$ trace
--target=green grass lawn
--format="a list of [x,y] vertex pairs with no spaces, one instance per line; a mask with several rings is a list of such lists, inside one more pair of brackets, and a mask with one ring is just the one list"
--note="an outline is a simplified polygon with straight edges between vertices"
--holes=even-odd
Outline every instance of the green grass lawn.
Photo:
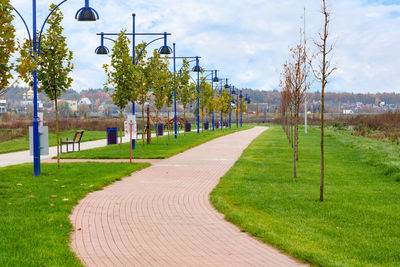
[[226,215],[226,219],[236,224],[243,230],[297,258],[318,266],[400,266],[400,146],[392,143],[356,137],[345,131],[326,130],[326,165],[325,202],[319,203],[320,160],[319,139],[319,128],[315,127],[306,136],[302,128],[300,139],[300,160],[298,164],[298,180],[293,179],[292,150],[284,133],[280,126],[273,126],[261,135],[244,151],[241,158],[223,178],[211,195],[211,202]]
[[0,168],[0,266],[81,266],[81,264],[69,247],[69,239],[72,228],[68,217],[72,212],[73,207],[89,192],[102,189],[102,187],[149,165],[145,163],[131,165],[124,163],[74,163],[72,164],[63,164],[61,169],[57,170],[56,164],[42,164],[42,173],[40,177],[33,177],[31,164],[26,164]]
[[[158,159],[167,158],[182,152],[190,148],[194,147],[218,137],[235,132],[253,127],[249,125],[243,125],[243,127],[237,129],[236,127],[229,129],[210,131],[205,131],[198,134],[195,132],[186,133],[186,136],[179,134],[177,141],[174,139],[174,135],[170,135],[170,139],[166,136],[161,137],[160,135],[158,145],[155,137],[152,137],[152,145],[147,145],[145,140],[145,145],[142,147],[142,140],[136,140],[136,148],[133,152],[133,157],[140,159]],[[67,154],[62,154],[60,158],[67,159],[125,159],[130,158],[129,143],[123,143],[121,153],[119,145],[114,145]]]
[[[29,135],[25,135],[27,136],[17,138],[7,141],[0,143],[0,154],[20,151],[29,150]],[[106,131],[85,131],[82,138],[82,142],[97,140],[106,138]],[[71,141],[75,134],[76,130],[69,130],[60,132],[60,136],[64,141],[67,136]],[[49,146],[56,146],[57,142],[56,136],[55,132],[49,132]]]

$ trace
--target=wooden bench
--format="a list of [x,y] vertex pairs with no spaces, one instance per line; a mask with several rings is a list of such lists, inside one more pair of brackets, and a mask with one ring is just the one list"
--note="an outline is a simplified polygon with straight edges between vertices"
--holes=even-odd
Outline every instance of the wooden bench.
[[76,131],[75,135],[72,141],[69,141],[67,136],[66,141],[63,141],[61,137],[60,140],[60,153],[64,153],[62,151],[62,145],[65,144],[67,149],[66,148],[66,153],[69,153],[68,146],[70,144],[74,145],[73,146],[73,151],[71,152],[75,152],[74,149],[76,142],[78,145],[78,149],[80,152],[80,144],[84,131]]

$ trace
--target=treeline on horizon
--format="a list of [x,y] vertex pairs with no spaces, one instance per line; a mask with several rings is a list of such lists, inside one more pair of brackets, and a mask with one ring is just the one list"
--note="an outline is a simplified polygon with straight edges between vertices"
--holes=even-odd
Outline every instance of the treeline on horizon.
[[[359,93],[337,92],[326,92],[325,98],[326,104],[354,104],[358,102],[365,104],[378,104],[381,102],[385,102],[385,104],[389,104],[400,105],[400,93],[390,92],[392,93]],[[243,93],[244,97],[247,94],[251,99],[252,103],[267,103],[271,105],[280,105],[281,101],[281,94],[279,90],[266,91],[257,89],[243,88]],[[60,99],[79,100],[83,97],[89,97],[93,95],[105,93],[105,89],[101,88],[96,89],[84,89],[79,92],[72,89],[67,90]],[[25,87],[15,86],[6,93],[5,97],[11,101],[18,101],[18,99],[22,100],[23,94],[29,89]],[[318,102],[321,98],[320,92],[308,92],[307,94],[309,101]]]

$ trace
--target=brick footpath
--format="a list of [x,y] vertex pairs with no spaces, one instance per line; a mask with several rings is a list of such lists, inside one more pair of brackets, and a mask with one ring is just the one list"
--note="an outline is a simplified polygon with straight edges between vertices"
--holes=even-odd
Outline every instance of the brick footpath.
[[105,190],[91,193],[76,206],[70,218],[74,227],[71,245],[72,249],[86,266],[299,266],[298,262],[275,249],[256,240],[224,220],[224,216],[215,210],[209,200],[209,194],[218,183],[220,178],[227,172],[254,138],[268,128],[262,127],[255,128],[221,137],[170,158],[156,162],[151,166],[105,188]]

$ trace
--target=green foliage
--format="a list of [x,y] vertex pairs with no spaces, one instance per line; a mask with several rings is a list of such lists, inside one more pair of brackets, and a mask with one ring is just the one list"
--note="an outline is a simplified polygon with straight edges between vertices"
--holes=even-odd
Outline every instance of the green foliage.
[[103,187],[146,167],[150,165],[146,163],[139,163],[131,165],[126,163],[66,163],[60,171],[55,164],[42,164],[41,176],[33,179],[32,164],[26,164],[0,168],[0,183],[1,187],[0,198],[0,266],[82,266],[82,264],[70,248],[70,236],[73,229],[69,217],[73,209],[77,205],[79,200],[83,198],[90,192],[103,189]]
[[399,146],[393,143],[352,136],[348,131],[327,130],[325,139],[326,151],[326,197],[323,203],[319,202],[320,153],[319,148],[320,129],[316,127],[309,130],[308,134],[304,134],[304,130],[300,130],[302,147],[299,167],[297,180],[292,179],[292,167],[293,151],[287,141],[285,134],[279,126],[271,126],[269,130],[260,135],[244,152],[234,166],[223,178],[211,195],[211,202],[226,215],[226,219],[238,225],[241,229],[266,242],[295,257],[306,261],[313,266],[400,266],[400,231],[400,202],[399,163],[400,157]]
[[12,77],[12,73],[11,72],[13,68],[13,64],[10,63],[11,56],[15,51],[15,29],[12,23],[14,17],[12,14],[12,8],[8,0],[0,0],[0,95],[2,95],[2,91],[9,85],[9,82]]
[[166,97],[166,83],[170,82],[169,75],[168,65],[166,61],[162,59],[160,54],[157,52],[157,48],[153,52],[153,57],[149,61],[149,77],[152,82],[153,103],[157,110],[157,117],[160,110],[161,110],[165,103]]
[[229,92],[225,87],[220,94],[218,96],[216,102],[216,109],[224,114],[226,114],[230,112],[231,110],[231,104],[232,98]]
[[210,82],[206,82],[205,78],[201,78],[200,97],[200,110],[201,108],[203,115],[205,112],[205,108],[210,113],[214,111],[215,107],[215,100],[214,95],[215,93]]
[[194,101],[195,99],[195,95],[196,89],[194,84],[190,84],[190,66],[187,59],[183,59],[182,63],[183,67],[181,72],[177,77],[177,97],[179,101],[183,106],[184,112],[185,113],[188,104]]
[[112,49],[111,58],[111,63],[103,65],[103,67],[107,75],[107,80],[105,86],[108,90],[109,87],[114,88],[111,94],[112,99],[115,105],[121,109],[125,108],[129,100],[131,101],[135,101],[137,97],[135,93],[134,80],[135,74],[135,68],[132,63],[132,58],[129,54],[130,49],[129,46],[130,42],[129,38],[125,34],[125,29],[119,33],[117,40],[116,40]]
[[[67,48],[66,37],[62,36],[63,30],[61,24],[63,17],[62,12],[58,9],[53,12],[48,21],[49,28],[46,31],[41,40],[40,54],[37,61],[38,75],[38,81],[40,84],[38,90],[46,93],[50,100],[57,100],[61,95],[64,92],[70,87],[73,80],[69,75],[72,72],[73,68],[72,60],[73,56],[72,52]],[[55,8],[55,4],[51,4],[49,11]]]
[[[147,44],[145,41],[135,46],[135,52],[137,59],[136,58],[137,63],[135,66],[136,71],[135,72],[135,77],[133,81],[138,103],[143,106],[145,102],[150,99],[149,91],[152,86],[152,82],[150,79],[149,69],[147,61],[145,60],[147,52],[144,48]],[[139,53],[144,49],[142,53],[139,58]]]

